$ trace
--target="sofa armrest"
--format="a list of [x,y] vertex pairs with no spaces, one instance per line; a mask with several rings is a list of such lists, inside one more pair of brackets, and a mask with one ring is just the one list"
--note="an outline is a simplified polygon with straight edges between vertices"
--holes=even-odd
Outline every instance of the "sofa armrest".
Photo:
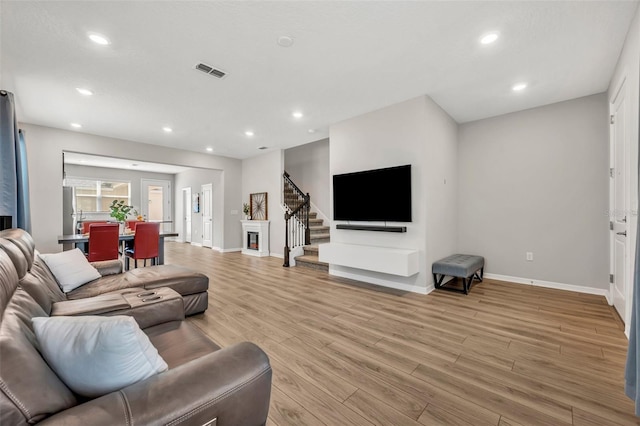
[[101,261],[91,262],[91,265],[97,269],[101,276],[105,276],[119,274],[123,272],[123,266],[122,261],[118,260],[109,260],[105,261]]
[[217,418],[219,425],[233,425],[256,426],[266,423],[269,406],[272,373],[267,355],[257,346],[248,342],[243,342],[207,355],[140,382],[56,414],[44,420],[41,425],[83,425],[90,424],[95,426],[121,424],[205,425]]
[[70,316],[103,315],[107,316],[118,315],[132,316],[142,329],[173,321],[180,321],[184,319],[184,303],[182,297],[170,288],[158,288],[152,291],[137,288],[119,292],[109,293],[87,298],[52,303],[51,316]]
[[50,315],[54,316],[98,315],[110,312],[130,308],[129,304],[121,294],[105,294],[89,298],[74,300],[67,300],[53,303]]

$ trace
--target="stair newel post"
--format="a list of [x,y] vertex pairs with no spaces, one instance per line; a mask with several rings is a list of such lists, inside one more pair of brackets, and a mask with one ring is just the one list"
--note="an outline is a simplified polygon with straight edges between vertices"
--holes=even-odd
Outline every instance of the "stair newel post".
[[290,253],[289,244],[289,220],[290,216],[289,213],[285,213],[285,237],[284,258],[284,262],[283,267],[288,267],[290,266],[289,261],[289,251]]

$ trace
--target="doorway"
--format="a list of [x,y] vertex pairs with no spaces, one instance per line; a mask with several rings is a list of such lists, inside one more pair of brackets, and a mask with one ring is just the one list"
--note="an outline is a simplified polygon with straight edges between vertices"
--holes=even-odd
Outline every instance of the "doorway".
[[164,180],[141,179],[141,213],[150,221],[161,222],[160,229],[165,232],[171,232],[172,228],[171,209],[171,182]]
[[192,207],[191,200],[192,196],[190,187],[182,188],[183,202],[182,200],[183,232],[183,242],[188,242],[189,244],[192,240],[192,226],[191,221],[192,213],[191,209]]
[[208,184],[202,185],[201,189],[202,195],[201,203],[202,219],[203,223],[202,228],[203,233],[202,238],[202,246],[212,248],[213,233],[212,202],[212,183]]
[[629,324],[631,293],[629,265],[629,252],[628,223],[630,219],[629,198],[628,190],[629,186],[629,132],[627,128],[629,120],[626,81],[623,79],[610,106],[610,235],[610,292],[613,304],[625,324]]

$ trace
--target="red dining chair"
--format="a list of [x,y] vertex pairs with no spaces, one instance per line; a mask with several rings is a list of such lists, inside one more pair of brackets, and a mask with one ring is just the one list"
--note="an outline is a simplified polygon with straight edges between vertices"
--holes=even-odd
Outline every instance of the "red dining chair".
[[126,221],[126,228],[128,228],[132,231],[135,231],[136,227],[136,226],[138,223],[142,223],[142,221],[136,220],[129,220],[131,221]]
[[119,224],[115,223],[98,224],[94,223],[89,226],[88,261],[91,262],[118,259],[119,257]]
[[95,220],[91,221],[82,221],[82,233],[85,234],[89,232],[89,227],[93,224],[104,224],[108,223],[107,221]]
[[146,266],[146,260],[151,259],[152,265],[156,265],[158,263],[159,251],[159,223],[140,222],[136,224],[135,230],[135,234],[133,242],[133,247],[125,250],[126,259],[125,262],[125,269],[129,270],[129,258],[134,259],[134,267],[137,268],[137,259],[144,259],[144,266]]

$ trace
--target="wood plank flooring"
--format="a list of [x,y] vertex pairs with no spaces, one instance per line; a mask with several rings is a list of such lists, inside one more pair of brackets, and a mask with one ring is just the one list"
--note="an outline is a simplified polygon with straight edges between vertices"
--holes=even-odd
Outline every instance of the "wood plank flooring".
[[166,246],[166,262],[183,265],[208,274],[210,281],[208,312],[188,319],[222,347],[246,340],[256,343],[269,355],[274,373],[268,425],[619,425],[640,424],[631,401],[622,392],[627,343],[621,322],[603,297],[487,280],[474,286],[469,295],[436,291],[426,296],[379,288],[301,268],[283,268],[281,258],[259,258],[169,242]]

